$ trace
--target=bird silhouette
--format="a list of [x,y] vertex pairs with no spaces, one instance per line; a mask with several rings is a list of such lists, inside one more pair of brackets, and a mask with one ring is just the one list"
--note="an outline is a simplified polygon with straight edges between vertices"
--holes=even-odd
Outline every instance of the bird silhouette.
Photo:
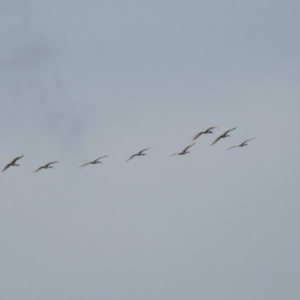
[[179,153],[175,153],[169,156],[180,155],[184,155],[191,152],[188,151],[186,151],[196,143],[192,143],[194,144],[189,145],[186,147],[180,152]]
[[14,166],[19,166],[19,165],[15,163],[25,155],[23,155],[21,156],[15,157],[12,161],[5,166],[1,172],[2,172],[8,169],[9,167]]
[[144,156],[147,154],[143,153],[143,152],[147,150],[154,148],[152,147],[148,148],[142,150],[137,153],[130,156],[125,162],[127,162],[136,156]]
[[54,162],[50,162],[40,167],[34,171],[34,173],[40,171],[42,169],[47,169],[52,168],[54,167],[50,165],[57,163],[59,161],[52,161]]
[[214,129],[218,127],[216,126],[212,126],[214,127],[210,127],[205,130],[198,133],[193,137],[193,140],[195,140],[200,136],[203,134],[208,134],[208,133],[212,134],[214,132],[210,131]]
[[227,149],[228,150],[232,149],[236,147],[241,147],[248,146],[247,142],[248,142],[255,139],[256,138],[252,138],[247,140],[246,140],[240,144],[238,145],[233,146]]
[[213,145],[222,138],[230,137],[230,135],[228,135],[228,133],[236,129],[236,127],[233,128],[228,130],[221,135],[217,138],[216,138],[212,144],[211,143],[211,147]]
[[102,156],[90,162],[84,164],[78,167],[83,167],[90,164],[97,164],[101,163],[101,164],[103,163],[99,160],[101,159],[110,156],[108,155],[104,155],[106,156]]

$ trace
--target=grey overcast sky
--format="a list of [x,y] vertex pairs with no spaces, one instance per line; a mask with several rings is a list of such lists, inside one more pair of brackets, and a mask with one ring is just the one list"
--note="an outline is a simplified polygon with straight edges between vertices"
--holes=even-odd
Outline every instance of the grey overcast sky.
[[[88,299],[125,300],[156,299],[264,300],[300,299],[300,217],[300,158],[300,84],[300,2],[269,0],[157,1],[109,0],[0,0],[0,106],[1,168],[16,156],[24,154],[19,167],[13,167],[0,174],[0,300],[77,300]],[[213,125],[219,126],[214,133],[200,137],[187,156],[168,156],[190,144],[194,134]],[[211,147],[211,143],[220,133],[235,126],[230,138],[224,139]],[[81,164],[108,153],[102,164],[77,168]],[[54,169],[31,173],[39,166],[53,160],[59,160]],[[146,156],[123,162],[133,153],[152,146]],[[229,147],[252,137],[256,138],[246,147],[225,151]]]

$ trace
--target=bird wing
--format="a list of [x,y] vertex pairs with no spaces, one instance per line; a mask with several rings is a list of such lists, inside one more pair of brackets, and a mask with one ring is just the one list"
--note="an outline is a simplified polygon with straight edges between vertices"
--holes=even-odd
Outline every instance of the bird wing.
[[216,138],[212,144],[211,145],[211,146],[215,144],[217,141],[223,137],[225,137],[227,134],[228,133],[231,131],[235,130],[237,127],[235,127],[226,131],[217,138]]
[[97,159],[103,159],[101,158],[109,157],[109,155],[104,155],[106,156],[102,156],[99,158]]
[[49,165],[57,163],[59,161],[52,161],[54,162],[50,162],[43,166],[47,168]]
[[191,147],[196,143],[194,143],[184,148],[181,153],[184,153]]
[[174,156],[179,154],[177,153],[173,153],[175,154],[171,154],[170,156]]
[[3,168],[1,172],[5,171],[6,169],[10,167],[11,163],[8,164]]
[[228,135],[226,134],[236,129],[238,127],[234,127],[234,128],[228,130],[221,135],[223,136]]
[[231,148],[239,147],[235,145],[236,146],[233,146],[227,149],[228,150],[233,149]]
[[45,166],[42,166],[40,167],[33,172],[37,172],[43,168]]
[[242,141],[242,144],[248,143],[247,142],[255,139],[256,138],[252,138],[247,140],[246,139],[243,143]]
[[125,162],[126,162],[130,160],[138,154],[134,154],[128,158]]
[[204,133],[202,130],[201,132],[197,133],[193,138],[192,140],[196,140],[200,135]]
[[211,130],[216,128],[219,126],[214,126],[207,128],[207,129],[196,134],[193,138],[193,140],[195,140],[201,135],[205,133],[207,133]]
[[17,157],[13,159],[10,163],[10,164],[14,164],[17,160],[21,159],[24,155]]
[[207,132],[214,129],[218,127],[219,126],[213,126],[208,128],[204,131]]
[[101,159],[109,156],[110,155],[104,155],[106,156],[102,156],[94,160],[93,162],[96,162]]
[[252,138],[247,140],[246,140],[241,143],[241,144],[233,146],[233,147],[226,149],[229,150],[235,147],[240,147],[244,146],[247,142],[252,140],[256,138]]
[[89,162],[84,164],[80,166],[79,167],[79,168],[83,167],[91,163]]
[[3,168],[1,172],[5,171],[7,169],[12,165],[18,160],[24,156],[24,155],[16,157],[14,159]]
[[137,153],[137,155],[139,155],[143,153],[143,152],[152,148],[154,147],[149,147],[151,148],[147,148],[142,150]]
[[219,139],[222,139],[220,138],[224,135],[223,134],[221,135],[217,138],[215,139],[211,145],[211,146],[215,144]]

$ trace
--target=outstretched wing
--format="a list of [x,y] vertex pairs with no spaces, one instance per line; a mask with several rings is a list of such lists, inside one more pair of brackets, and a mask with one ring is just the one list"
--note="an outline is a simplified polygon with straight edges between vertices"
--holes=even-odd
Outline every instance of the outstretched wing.
[[215,139],[211,145],[211,146],[215,144],[216,142],[222,138],[223,134],[221,135],[217,138]]
[[130,160],[138,154],[134,154],[128,158],[125,162],[126,162]]
[[210,145],[212,146],[213,145],[219,140],[227,135],[227,133],[228,133],[236,129],[238,127],[235,127],[226,131],[217,138],[214,140],[214,142]]
[[179,154],[177,153],[175,153],[168,156],[174,156]]
[[17,163],[15,162],[20,159],[25,155],[23,155],[18,157],[17,157],[13,159],[10,163],[11,164]]
[[205,134],[209,132],[209,131],[214,129],[218,127],[217,126],[213,126],[208,128],[207,129],[196,134],[193,138],[193,140],[195,140],[200,136],[203,134]]
[[46,168],[52,164],[54,164],[58,162],[59,161],[52,161],[54,162],[50,162],[43,166],[45,167],[46,167]]
[[1,172],[2,172],[8,169],[11,165],[15,164],[15,162],[23,157],[24,155],[16,157],[14,159],[3,168]]
[[192,141],[193,140],[197,140],[196,139],[205,132],[202,131],[198,133],[193,137]]
[[240,144],[243,145],[248,142],[255,139],[256,138],[250,138],[252,139],[245,140],[245,141]]
[[11,164],[10,162],[9,164],[8,164],[3,168],[1,172],[2,172],[9,168]]
[[152,147],[148,148],[142,150],[137,153],[137,155],[139,155],[143,153],[144,151],[154,148]]
[[234,127],[234,128],[228,130],[221,135],[223,136],[228,135],[226,134],[236,129],[238,127]]
[[106,158],[104,157],[109,157],[109,155],[104,155],[106,156],[102,156],[97,159],[99,159]]
[[235,145],[236,146],[233,146],[227,149],[228,150],[233,149],[231,148],[239,147]]
[[92,162],[95,163],[99,160],[103,158],[107,157],[110,155],[107,155],[99,157]]
[[79,168],[83,167],[91,163],[89,162],[84,164],[80,166],[79,167]]
[[33,172],[37,172],[43,168],[43,166],[40,167]]
[[213,126],[208,128],[203,132],[209,132],[209,131],[214,129],[218,127],[219,126]]
[[189,145],[183,149],[181,153],[185,153],[188,149],[194,145],[196,143],[192,143],[194,144]]

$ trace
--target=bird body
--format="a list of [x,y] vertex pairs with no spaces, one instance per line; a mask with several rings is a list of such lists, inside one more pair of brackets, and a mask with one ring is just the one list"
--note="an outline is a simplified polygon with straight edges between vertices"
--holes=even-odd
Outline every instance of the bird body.
[[34,171],[34,173],[40,171],[42,169],[47,169],[52,168],[54,167],[50,165],[57,163],[59,161],[52,161],[54,162],[50,162],[40,167]]
[[214,127],[210,127],[205,130],[198,133],[193,137],[193,140],[195,140],[200,136],[203,134],[214,133],[210,130],[216,129],[214,128],[217,128],[217,126],[212,126]]
[[241,147],[248,146],[247,142],[251,141],[252,140],[256,138],[252,138],[247,140],[246,140],[240,144],[238,145],[233,146],[227,149],[228,150],[229,150],[236,147]]
[[188,151],[186,151],[196,143],[192,143],[194,144],[189,145],[186,147],[180,152],[179,153],[175,153],[169,156],[180,155],[184,155],[191,152]]
[[147,150],[154,148],[152,147],[148,148],[142,150],[137,153],[130,156],[125,162],[129,161],[130,160],[136,156],[144,156],[147,154],[143,153],[143,152]]
[[25,155],[23,155],[21,156],[15,157],[12,161],[5,166],[1,172],[2,172],[8,169],[9,167],[14,166],[19,166],[19,165],[15,163]]
[[236,129],[236,127],[233,128],[228,130],[221,135],[217,138],[216,138],[212,144],[211,143],[211,147],[213,145],[222,138],[230,137],[230,135],[228,135],[228,133]]
[[108,155],[104,155],[106,156],[102,156],[90,162],[84,164],[78,167],[83,167],[89,164],[97,164],[101,163],[101,164],[103,163],[99,160],[101,159],[110,156]]

